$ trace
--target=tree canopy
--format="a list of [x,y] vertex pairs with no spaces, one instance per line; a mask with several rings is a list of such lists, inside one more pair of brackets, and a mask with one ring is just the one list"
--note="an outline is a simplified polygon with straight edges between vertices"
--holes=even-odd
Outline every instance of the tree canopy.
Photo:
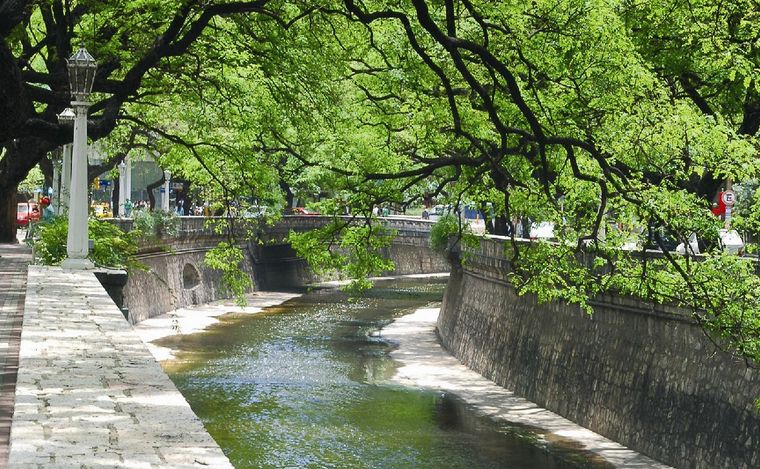
[[[472,0],[187,2],[149,0],[112,2],[0,1],[0,141],[5,149],[0,164],[0,192],[7,194],[48,151],[70,138],[70,130],[54,121],[68,101],[64,60],[82,39],[99,62],[90,130],[92,138],[126,139],[134,127],[160,151],[162,164],[227,201],[249,196],[275,207],[298,191],[328,194],[321,211],[340,215],[348,208],[363,221],[348,228],[342,222],[295,241],[318,262],[333,267],[352,259],[356,276],[388,268],[373,255],[382,238],[372,221],[372,207],[382,202],[404,207],[434,196],[445,203],[475,203],[503,225],[516,218],[554,222],[557,244],[522,245],[511,239],[513,283],[521,292],[586,304],[589,297],[610,290],[687,306],[716,341],[751,361],[760,358],[760,291],[754,263],[713,250],[699,260],[665,251],[661,257],[620,249],[638,231],[660,231],[685,244],[692,232],[707,240],[715,239],[722,223],[709,213],[710,203],[725,182],[757,178],[760,117],[760,5],[754,0],[719,3],[702,0],[553,0],[485,2]],[[344,233],[343,250],[316,250],[340,237]]]

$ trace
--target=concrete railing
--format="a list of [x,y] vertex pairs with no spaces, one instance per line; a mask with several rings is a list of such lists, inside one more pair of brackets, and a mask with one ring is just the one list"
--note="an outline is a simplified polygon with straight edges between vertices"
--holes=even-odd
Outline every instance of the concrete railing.
[[[346,216],[335,217],[318,215],[286,215],[272,225],[262,224],[257,226],[259,234],[271,241],[282,241],[290,231],[303,232],[323,227],[335,220],[351,221],[355,224],[365,223],[363,219]],[[206,237],[221,237],[225,235],[218,229],[229,221],[224,217],[183,216],[177,218],[179,222],[178,232],[174,235],[162,235],[160,239],[169,242],[180,239]],[[377,217],[377,221],[387,228],[396,231],[400,237],[419,238],[427,238],[434,222],[417,218],[401,216]],[[233,220],[233,224],[238,234],[243,234],[261,219],[254,217]],[[134,218],[105,218],[101,219],[113,224],[126,232],[131,231],[134,227]]]

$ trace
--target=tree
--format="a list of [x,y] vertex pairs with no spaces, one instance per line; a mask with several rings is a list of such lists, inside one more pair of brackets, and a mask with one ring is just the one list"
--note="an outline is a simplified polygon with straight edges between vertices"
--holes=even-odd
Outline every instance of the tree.
[[[643,15],[632,4],[573,0],[499,3],[412,0],[407,8],[394,2],[344,2],[345,10],[335,13],[349,22],[336,29],[364,35],[348,65],[352,86],[374,110],[371,120],[359,118],[358,135],[381,127],[387,135],[382,150],[332,155],[319,165],[333,170],[336,176],[370,198],[355,198],[367,210],[367,201],[388,200],[415,194],[413,187],[447,192],[453,200],[491,201],[499,215],[554,221],[560,243],[525,247],[512,242],[513,283],[521,293],[532,292],[544,300],[561,299],[587,306],[588,297],[612,289],[658,301],[673,302],[691,308],[695,317],[718,343],[751,360],[759,359],[760,305],[752,290],[759,285],[751,263],[714,252],[702,262],[664,252],[661,260],[619,249],[631,232],[604,234],[609,216],[629,227],[660,229],[684,244],[693,231],[704,237],[715,237],[720,223],[708,213],[708,203],[721,179],[756,176],[758,144],[754,113],[758,85],[748,73],[726,93],[711,95],[709,81],[699,82],[699,91],[715,100],[710,113],[700,104],[692,78],[674,80],[678,67],[667,68],[656,60],[672,65],[683,54],[668,48],[673,57],[663,59],[655,46],[643,55],[646,33],[629,28],[634,14]],[[702,6],[699,19],[716,18],[745,35],[749,59],[756,60],[756,28],[750,20],[757,12],[748,7],[746,17]],[[691,25],[690,11],[678,1],[675,8],[650,9],[647,14],[658,16],[649,24]],[[704,47],[684,50],[684,61],[708,68],[710,58],[694,59]],[[686,44],[703,42],[703,28],[683,28]],[[322,235],[331,243],[336,234],[326,230]],[[366,108],[354,108],[354,116],[362,116]],[[669,16],[674,13],[683,15],[672,22]]]
[[233,14],[273,15],[266,8],[270,2],[266,0],[217,4],[202,2],[149,1],[145,2],[105,2],[85,1],[74,4],[60,0],[37,2],[25,0],[4,0],[0,5],[0,113],[0,143],[5,149],[0,165],[0,240],[11,241],[15,239],[14,206],[16,187],[32,167],[45,157],[47,152],[71,139],[72,129],[57,123],[56,117],[69,103],[69,99],[65,60],[79,41],[86,43],[99,62],[88,129],[90,138],[97,140],[109,134],[116,126],[120,111],[125,104],[139,102],[147,96],[176,91],[162,87],[162,73],[169,73],[173,58],[183,55],[206,30],[214,19]]
[[[713,339],[750,360],[760,359],[760,305],[755,295],[760,282],[748,262],[713,252],[702,262],[664,252],[662,259],[618,249],[636,230],[659,230],[684,243],[692,232],[714,238],[721,224],[708,212],[709,202],[722,180],[757,176],[758,157],[757,7],[752,0],[742,0],[729,7],[701,1],[511,0],[503,2],[342,0],[313,4],[285,0],[215,4],[140,2],[111,5],[84,3],[68,10],[58,2],[42,5],[5,1],[0,10],[10,13],[1,21],[0,80],[6,125],[0,136],[7,151],[0,165],[0,190],[9,190],[50,149],[71,134],[53,121],[66,102],[63,58],[69,53],[74,31],[96,47],[93,51],[102,64],[97,77],[92,127],[94,139],[110,134],[120,119],[154,133],[167,147],[161,163],[207,187],[227,202],[249,195],[276,205],[292,187],[335,194],[322,205],[322,212],[337,214],[350,207],[355,223],[340,222],[295,241],[303,247],[342,245],[343,251],[321,249],[317,261],[336,267],[351,250],[357,276],[388,267],[375,254],[389,234],[377,229],[370,211],[378,203],[410,204],[432,196],[454,204],[468,202],[491,207],[500,220],[529,219],[554,222],[559,241],[556,245],[511,243],[512,282],[521,293],[532,292],[544,300],[563,299],[587,307],[589,297],[609,289],[688,306]],[[627,229],[611,232],[610,218]]]
[[[632,39],[637,49],[650,64],[650,68],[667,87],[673,99],[690,101],[700,112],[735,130],[739,136],[757,137],[760,126],[760,88],[757,71],[760,66],[760,49],[757,44],[760,33],[760,11],[756,1],[742,0],[724,4],[704,1],[688,2],[668,0],[642,3],[622,2],[619,8],[622,17],[631,32]],[[725,168],[715,173],[708,171],[692,181],[693,190],[707,197],[712,197],[730,171],[735,176],[746,177],[743,170],[744,161],[732,154],[730,159],[721,162]]]

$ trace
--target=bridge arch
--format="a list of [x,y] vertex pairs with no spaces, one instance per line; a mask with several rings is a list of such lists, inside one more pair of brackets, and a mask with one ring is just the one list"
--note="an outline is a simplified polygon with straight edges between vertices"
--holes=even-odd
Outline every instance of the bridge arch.
[[[124,289],[125,307],[129,309],[129,320],[134,323],[186,306],[205,303],[224,298],[226,293],[220,289],[221,273],[205,266],[203,260],[206,253],[225,238],[215,230],[215,223],[223,222],[222,218],[180,217],[180,229],[177,235],[144,242],[140,245],[137,260],[148,267],[148,271],[136,271],[131,273]],[[263,227],[258,240],[245,243],[240,246],[246,254],[242,270],[252,277],[255,289],[277,289],[298,287],[324,279],[315,275],[304,260],[297,255],[286,239],[290,231],[303,232],[327,225],[332,216],[285,216],[274,225]],[[396,267],[389,275],[447,272],[450,267],[444,255],[429,248],[430,221],[405,217],[386,217],[379,220],[388,228],[398,233],[391,246],[381,253],[394,261]],[[113,219],[113,223],[125,230],[131,229],[132,219]]]

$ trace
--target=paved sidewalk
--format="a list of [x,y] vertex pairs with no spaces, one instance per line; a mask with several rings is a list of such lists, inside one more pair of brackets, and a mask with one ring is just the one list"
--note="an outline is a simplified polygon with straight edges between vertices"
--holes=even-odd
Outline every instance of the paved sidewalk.
[[68,272],[56,267],[29,266],[16,391],[16,403],[11,432],[9,468],[163,468],[196,467],[233,468],[227,458],[205,429],[188,404],[151,355],[91,272]]
[[16,380],[18,365],[18,354],[23,314],[23,309],[26,287],[27,267],[31,260],[31,251],[25,244],[0,244],[0,467],[6,467],[8,455],[11,421],[13,415]]

